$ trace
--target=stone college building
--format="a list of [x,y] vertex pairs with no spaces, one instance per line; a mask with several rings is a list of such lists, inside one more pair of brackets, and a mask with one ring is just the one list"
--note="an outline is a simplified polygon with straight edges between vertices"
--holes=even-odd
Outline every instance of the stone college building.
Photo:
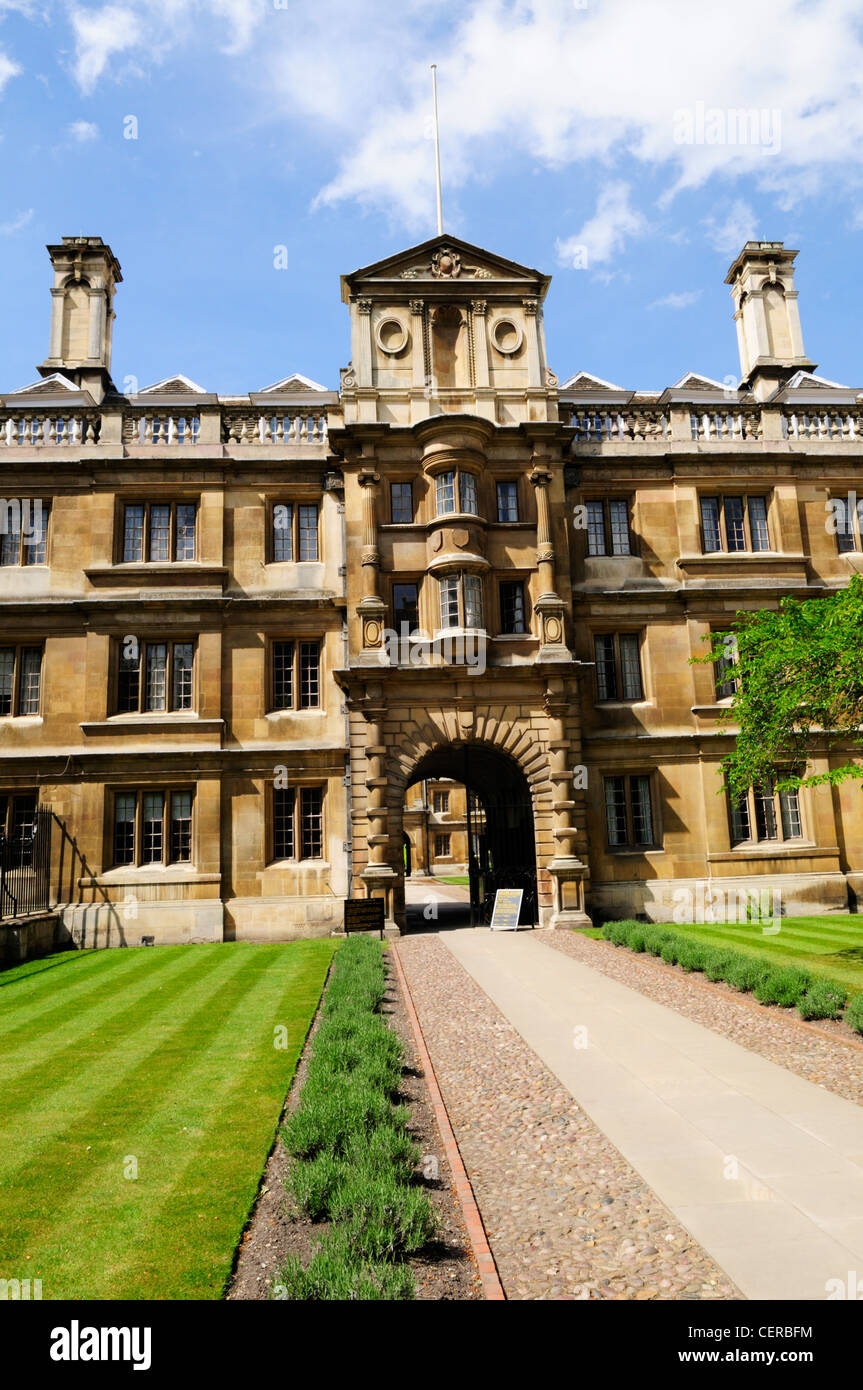
[[[450,236],[437,238],[342,277],[351,359],[334,391],[296,374],[241,395],[215,396],[180,374],[125,396],[111,382],[111,342],[120,264],[99,237],[66,237],[48,248],[53,273],[50,345],[37,382],[0,396],[0,823],[6,865],[1,915],[47,906],[80,946],[281,938],[340,930],[345,897],[382,896],[391,930],[405,926],[405,806],[417,784],[464,783],[482,834],[467,833],[472,896],[481,915],[497,886],[524,887],[523,920],[563,928],[614,915],[671,920],[677,891],[779,888],[785,912],[848,910],[863,880],[860,793],[855,783],[780,796],[768,785],[734,806],[719,791],[720,715],[734,692],[728,669],[689,663],[737,611],[835,591],[862,563],[856,508],[837,530],[829,504],[859,486],[862,419],[859,391],[822,378],[804,352],[793,272],[796,253],[779,242],[748,242],[728,272],[742,366],[737,390],[692,372],[659,394],[633,391],[580,372],[561,383],[547,360],[543,319],[550,277]],[[44,867],[44,902],[26,888]]]

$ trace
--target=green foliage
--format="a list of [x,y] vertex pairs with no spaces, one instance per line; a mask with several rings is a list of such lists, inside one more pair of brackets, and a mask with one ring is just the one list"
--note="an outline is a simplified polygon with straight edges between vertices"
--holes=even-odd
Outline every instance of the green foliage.
[[768,963],[742,953],[732,951],[724,954],[730,957],[724,973],[710,978],[723,979],[732,987],[741,992],[753,992],[771,967]]
[[[729,651],[725,640],[732,635],[736,644],[737,691],[721,719],[739,727],[735,747],[722,761],[725,786],[734,797],[742,795],[751,787],[776,777],[776,769],[784,769],[777,783],[780,789],[826,782],[836,784],[850,777],[863,779],[863,765],[848,757],[848,744],[863,744],[863,577],[854,575],[846,588],[827,598],[800,601],[786,596],[777,610],[764,609],[738,614],[732,631],[708,635],[710,654],[692,661],[714,663]],[[806,778],[802,772],[816,743],[838,751],[842,764],[830,771]]]
[[824,1018],[839,1019],[847,1000],[847,991],[844,986],[829,980],[815,979],[797,1003],[797,1009],[803,1019],[808,1020]]
[[811,977],[808,973],[791,966],[771,967],[767,966],[762,977],[755,985],[752,992],[761,1003],[790,1007],[796,1004],[804,995],[812,982]]
[[414,1298],[414,1281],[411,1271],[402,1265],[384,1262],[370,1263],[362,1259],[351,1247],[345,1234],[337,1229],[322,1240],[306,1268],[297,1257],[289,1257],[274,1283],[273,1292],[275,1297],[300,1301],[404,1301]]
[[709,980],[716,981],[728,980],[730,972],[739,958],[737,953],[731,950],[717,949],[712,949],[707,952],[704,964],[704,973]]
[[863,1034],[863,993],[857,995],[853,998],[846,1011],[844,1016],[845,1022],[849,1024],[856,1032]]
[[426,1194],[412,1183],[418,1152],[408,1132],[409,1111],[397,1102],[403,1064],[403,1045],[378,1012],[386,990],[386,972],[379,946],[366,938],[353,938],[340,950],[324,1002],[321,1022],[312,1044],[308,1073],[297,1110],[287,1119],[282,1135],[294,1159],[288,1183],[298,1204],[313,1221],[330,1220],[334,1225],[305,1269],[297,1259],[289,1260],[277,1279],[288,1299],[405,1299],[413,1297],[413,1277],[398,1262],[428,1242],[435,1230],[435,1214]]
[[692,941],[686,938],[679,938],[676,950],[676,962],[685,972],[698,971],[703,971],[707,960],[711,952],[710,948],[702,943]]

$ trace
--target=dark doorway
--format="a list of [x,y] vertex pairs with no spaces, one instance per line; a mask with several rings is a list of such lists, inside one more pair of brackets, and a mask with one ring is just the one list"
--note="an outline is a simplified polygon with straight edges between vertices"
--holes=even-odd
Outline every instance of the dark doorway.
[[458,925],[481,925],[490,922],[496,891],[501,888],[519,888],[524,890],[519,925],[534,925],[537,921],[536,855],[532,799],[527,778],[513,759],[484,743],[452,744],[426,754],[415,767],[408,786],[424,779],[451,778],[467,787],[467,832],[470,903],[459,915]]

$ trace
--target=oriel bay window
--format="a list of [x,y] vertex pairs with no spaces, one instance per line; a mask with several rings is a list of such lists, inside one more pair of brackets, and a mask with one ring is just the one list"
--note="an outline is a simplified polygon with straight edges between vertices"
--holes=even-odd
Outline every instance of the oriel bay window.
[[118,640],[118,659],[116,711],[121,714],[142,712],[151,713],[179,712],[193,709],[194,641],[140,641],[133,636]]
[[796,840],[802,838],[803,831],[798,792],[794,790],[776,791],[772,782],[752,787],[745,795],[730,803],[732,845],[737,845],[752,842]]
[[597,698],[601,701],[624,700],[642,700],[644,696],[640,657],[640,642],[639,633],[625,634],[599,634],[594,637],[597,691]]
[[701,496],[700,503],[703,553],[730,552],[754,552],[769,551],[771,547],[768,526],[767,499],[763,496]]
[[619,775],[604,777],[604,792],[608,848],[640,848],[654,846],[656,842],[651,793],[651,779],[649,775]]
[[319,640],[297,640],[273,641],[271,651],[271,711],[320,708],[320,659],[321,645]]
[[478,575],[462,572],[439,576],[440,598],[441,628],[466,628],[479,629],[484,628],[482,592],[482,580]]
[[273,563],[293,562],[316,562],[320,559],[319,534],[319,508],[316,502],[277,502],[273,505],[271,516],[270,557]]
[[43,650],[41,645],[0,646],[0,716],[15,716],[38,715],[40,706],[41,674]]
[[440,516],[459,512],[477,515],[478,511],[476,479],[473,474],[463,470],[452,470],[435,475],[436,514]]
[[153,503],[143,502],[125,505],[124,510],[123,545],[122,558],[124,563],[166,563],[192,561],[196,556],[196,527],[197,509],[195,503],[183,502]]
[[628,499],[600,499],[586,502],[588,556],[607,556],[630,555],[632,551],[629,518],[630,505]]
[[274,787],[272,794],[272,860],[297,859],[321,859],[323,855],[323,796],[324,790],[322,786],[303,786],[282,788]]
[[192,815],[194,794],[191,789],[117,791],[114,795],[113,810],[113,863],[115,867],[190,863],[192,856]]

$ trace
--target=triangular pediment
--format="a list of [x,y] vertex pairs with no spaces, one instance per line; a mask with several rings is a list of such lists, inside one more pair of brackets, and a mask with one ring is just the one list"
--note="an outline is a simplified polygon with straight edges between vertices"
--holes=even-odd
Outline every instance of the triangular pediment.
[[407,286],[421,282],[424,287],[456,284],[468,287],[475,283],[484,284],[495,282],[532,287],[534,293],[544,293],[550,281],[548,276],[453,236],[444,234],[362,268],[343,278],[343,287],[354,294],[362,284],[371,288],[378,283],[401,282]]
[[80,393],[81,388],[60,373],[55,373],[8,394],[15,395],[31,395],[35,396],[46,395],[54,396],[59,391],[64,391]]
[[257,394],[267,394],[274,393],[285,394],[293,392],[303,393],[311,391],[327,393],[328,388],[298,373],[294,373],[261,389]]
[[854,389],[842,383],[837,383],[803,370],[796,372],[785,384],[785,390],[849,390]]
[[204,388],[180,373],[140,389],[139,395],[154,393],[167,394],[180,394],[189,393],[198,395],[207,394]]
[[687,372],[681,379],[672,385],[671,390],[717,391],[725,394],[727,389],[724,384],[699,373]]
[[613,391],[618,392],[626,389],[584,371],[579,371],[560,385],[560,390],[585,391]]

